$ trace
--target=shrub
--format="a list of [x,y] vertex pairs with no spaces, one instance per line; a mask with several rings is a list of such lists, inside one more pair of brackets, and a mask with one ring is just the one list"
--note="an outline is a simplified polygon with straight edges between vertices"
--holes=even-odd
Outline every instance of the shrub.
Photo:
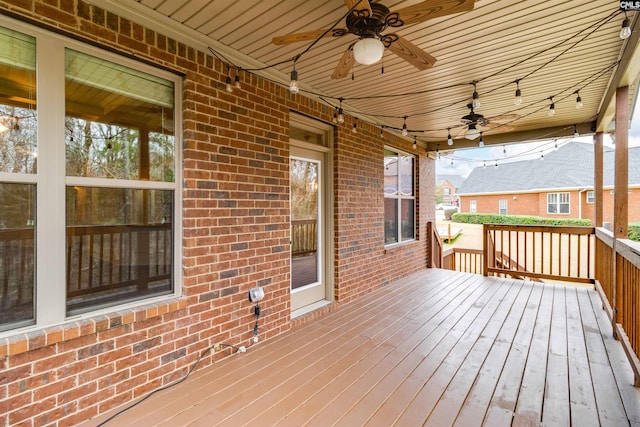
[[628,231],[628,239],[636,241],[640,241],[640,223],[631,223],[633,224],[629,224]]
[[479,213],[454,213],[451,218],[452,222],[478,224],[501,224],[524,225],[553,225],[576,226],[591,226],[591,221],[587,219],[563,218],[546,218],[533,216],[515,215],[481,214]]
[[453,208],[449,208],[444,210],[444,216],[446,220],[451,220],[453,213],[454,215],[457,211],[457,209]]

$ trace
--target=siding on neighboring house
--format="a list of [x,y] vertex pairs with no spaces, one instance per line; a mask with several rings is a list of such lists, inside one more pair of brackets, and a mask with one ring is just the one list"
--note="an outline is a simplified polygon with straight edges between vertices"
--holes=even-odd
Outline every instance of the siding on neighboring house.
[[[594,190],[593,171],[594,158],[593,145],[576,142],[570,142],[546,155],[544,160],[537,159],[503,164],[496,168],[475,168],[458,190],[461,212],[470,212],[470,204],[475,200],[477,213],[499,213],[499,201],[507,199],[509,215],[529,215],[553,218],[580,218],[595,221],[594,203],[587,203],[587,192]],[[629,222],[640,222],[640,146],[629,149]],[[614,198],[612,191],[613,187],[614,153],[611,149],[604,152],[604,173],[603,214],[605,222],[612,222]],[[547,213],[547,197],[548,193],[569,193],[569,213]]]
[[[318,316],[318,312],[292,322],[290,308],[289,116],[294,111],[330,124],[334,110],[330,106],[244,72],[241,89],[225,92],[226,67],[207,52],[198,51],[81,0],[47,1],[23,0],[0,3],[0,11],[115,51],[131,55],[183,75],[183,187],[182,259],[182,295],[162,302],[135,307],[40,329],[0,334],[0,425],[74,425],[183,377],[201,353],[215,342],[247,343],[253,335],[253,305],[247,301],[248,288],[261,284],[265,291],[260,322],[260,339],[268,339],[290,329],[292,325]],[[333,201],[334,251],[332,261],[335,304],[325,307],[325,312],[357,298],[396,279],[427,267],[426,223],[434,217],[435,163],[423,150],[412,150],[412,141],[385,132],[383,141],[378,127],[358,122],[358,134],[351,133],[353,119],[348,116],[345,124],[335,126],[333,152]],[[383,162],[385,144],[416,156],[416,240],[394,247],[384,247]],[[201,367],[210,364],[227,351],[202,358]]]

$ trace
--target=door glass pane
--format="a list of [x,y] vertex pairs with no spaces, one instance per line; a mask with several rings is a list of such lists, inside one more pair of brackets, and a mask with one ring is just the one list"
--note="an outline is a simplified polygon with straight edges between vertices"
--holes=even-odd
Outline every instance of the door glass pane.
[[26,324],[33,323],[34,319],[35,257],[35,233],[34,222],[36,186],[31,184],[22,184],[0,183],[0,331],[15,327],[19,324]]
[[37,129],[36,98],[35,38],[0,27],[0,172],[36,174],[37,147],[36,143]]
[[291,192],[291,205],[292,243],[291,247],[292,269],[292,289],[298,288],[318,282],[319,253],[318,249],[319,191],[319,163],[309,160],[292,158],[290,166]]
[[173,291],[172,279],[173,265],[173,234],[172,230],[173,190],[151,190],[116,188],[82,187],[67,187],[66,198],[67,245],[66,249],[67,301],[67,314],[85,313],[91,309],[114,305],[151,296],[167,294]]

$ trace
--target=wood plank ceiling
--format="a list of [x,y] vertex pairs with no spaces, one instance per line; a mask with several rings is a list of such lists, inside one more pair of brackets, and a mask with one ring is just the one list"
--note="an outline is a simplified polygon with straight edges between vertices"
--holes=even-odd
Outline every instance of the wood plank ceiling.
[[[515,118],[494,121],[494,129],[485,128],[484,141],[489,144],[536,138],[530,131],[538,129],[537,137],[551,138],[571,134],[576,123],[582,133],[588,131],[603,108],[602,103],[624,49],[637,48],[637,36],[623,41],[619,34],[624,15],[619,9],[619,1],[605,0],[476,0],[473,10],[388,29],[384,33],[394,32],[435,57],[437,61],[433,67],[421,71],[387,49],[381,62],[374,65],[353,65],[353,78],[332,79],[331,75],[342,55],[357,38],[354,34],[322,39],[300,57],[296,64],[302,90],[322,95],[322,99],[334,107],[343,97],[345,110],[369,122],[401,130],[405,115],[410,139],[414,136],[433,148],[436,142],[446,149],[448,128],[455,139],[454,148],[477,145],[478,140],[470,141],[463,138],[466,130],[460,119],[467,114],[475,80],[482,104],[476,111],[487,118],[515,114]],[[116,12],[127,10],[166,28],[172,27],[186,37],[199,38],[198,43],[206,42],[242,68],[256,68],[257,64],[273,65],[287,60],[263,73],[286,84],[293,64],[290,60],[305,50],[313,41],[274,45],[272,37],[329,28],[345,28],[346,5],[357,2],[346,0],[91,0],[96,4]],[[379,0],[393,12],[417,4],[419,0]],[[513,105],[517,79],[524,99],[521,105]],[[556,115],[549,117],[550,96],[555,104]],[[576,110],[577,89],[584,105]],[[637,22],[636,12],[629,12],[633,26]],[[630,93],[635,96],[635,75]]]

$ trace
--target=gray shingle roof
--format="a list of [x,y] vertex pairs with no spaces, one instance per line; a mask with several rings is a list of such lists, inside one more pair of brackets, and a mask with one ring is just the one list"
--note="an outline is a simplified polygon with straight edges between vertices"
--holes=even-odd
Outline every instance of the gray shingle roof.
[[[475,168],[458,189],[458,194],[503,193],[550,189],[572,189],[593,188],[594,182],[594,145],[572,141],[545,155],[544,160],[537,159],[501,164],[496,168],[492,165]],[[640,185],[640,147],[629,148],[629,185]],[[615,152],[611,149],[605,149],[604,158],[604,186],[613,186],[614,180],[614,162]]]
[[465,178],[459,175],[449,174],[437,174],[436,177],[436,183],[439,184],[443,183],[446,180],[450,182],[455,188],[458,188],[462,185],[465,180]]

